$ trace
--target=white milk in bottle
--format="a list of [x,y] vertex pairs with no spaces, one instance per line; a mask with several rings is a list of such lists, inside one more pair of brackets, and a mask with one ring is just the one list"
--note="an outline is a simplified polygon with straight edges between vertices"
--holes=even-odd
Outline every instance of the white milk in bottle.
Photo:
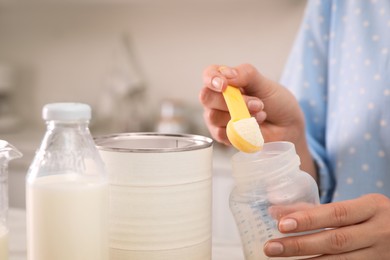
[[30,216],[28,219],[28,225],[30,228],[30,235],[35,234],[27,239],[30,241],[30,248],[29,255],[31,259],[47,260],[52,259],[60,260],[79,259],[91,260],[98,259],[103,259],[107,252],[106,248],[96,246],[107,244],[107,234],[102,230],[107,221],[107,216],[108,209],[106,201],[108,190],[107,185],[99,183],[90,182],[87,178],[81,178],[76,174],[66,174],[64,175],[55,175],[41,178],[32,184],[27,184],[28,201]]
[[103,164],[88,128],[91,112],[88,105],[76,103],[55,103],[44,106],[43,115],[47,125],[47,131],[40,147],[28,172],[26,183],[27,239],[27,260],[108,260],[108,181]]

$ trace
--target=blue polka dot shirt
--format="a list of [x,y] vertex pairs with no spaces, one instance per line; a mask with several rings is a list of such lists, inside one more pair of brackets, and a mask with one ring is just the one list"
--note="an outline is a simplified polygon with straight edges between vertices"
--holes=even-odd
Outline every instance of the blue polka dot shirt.
[[390,197],[390,0],[309,0],[301,26],[280,82],[295,94],[305,114],[308,141],[319,170],[321,198],[322,202],[328,202],[356,198],[368,193],[381,193]]

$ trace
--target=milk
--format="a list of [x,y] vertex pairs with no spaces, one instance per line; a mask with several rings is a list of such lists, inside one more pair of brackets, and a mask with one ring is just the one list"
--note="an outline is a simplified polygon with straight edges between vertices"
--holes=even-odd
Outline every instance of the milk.
[[7,260],[8,258],[8,229],[0,223],[0,259],[3,260]]
[[91,181],[96,179],[89,179],[78,176],[75,174],[63,174],[38,178],[32,183],[27,183],[27,230],[28,260],[108,260],[108,236],[107,232],[108,192],[108,185]]

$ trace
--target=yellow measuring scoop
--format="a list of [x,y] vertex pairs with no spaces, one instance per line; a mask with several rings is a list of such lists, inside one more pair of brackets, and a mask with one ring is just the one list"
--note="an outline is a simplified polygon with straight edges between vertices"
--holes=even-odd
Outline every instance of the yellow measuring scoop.
[[227,125],[226,132],[229,140],[235,148],[243,152],[248,153],[253,153],[258,151],[262,149],[264,142],[264,140],[260,130],[260,128],[255,118],[251,117],[241,92],[239,89],[232,86],[227,86],[227,88],[222,92],[230,114],[231,118]]

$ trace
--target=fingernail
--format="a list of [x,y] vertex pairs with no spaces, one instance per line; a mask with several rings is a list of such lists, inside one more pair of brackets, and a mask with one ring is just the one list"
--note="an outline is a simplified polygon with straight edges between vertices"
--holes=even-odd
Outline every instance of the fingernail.
[[249,100],[248,103],[248,109],[254,112],[258,112],[259,111],[263,108],[263,103],[259,100],[255,99],[253,100]]
[[[267,114],[263,111],[261,111],[259,112],[254,115],[256,119],[257,122],[261,123],[266,120]],[[277,215],[276,217],[275,215],[276,219],[280,219],[281,217],[281,215]]]
[[295,230],[297,228],[297,224],[296,220],[287,218],[288,219],[284,219],[279,222],[279,230],[283,232],[287,232]]
[[269,256],[276,256],[282,254],[284,252],[284,248],[283,244],[282,244],[278,242],[268,242],[265,246],[265,250],[264,248],[265,253]]
[[221,78],[217,77],[216,77],[212,79],[211,85],[217,90],[221,90],[222,88],[222,84],[223,82]]
[[236,70],[231,68],[225,67],[220,67],[219,70],[225,77],[230,78],[234,78],[238,76],[238,74]]

